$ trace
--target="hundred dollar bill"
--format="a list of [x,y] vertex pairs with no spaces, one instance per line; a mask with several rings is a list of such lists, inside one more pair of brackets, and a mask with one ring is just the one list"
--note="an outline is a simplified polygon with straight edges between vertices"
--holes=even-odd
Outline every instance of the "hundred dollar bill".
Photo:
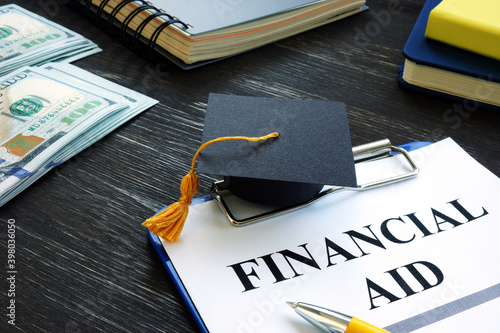
[[[72,65],[65,63],[50,63],[41,67],[48,70],[54,75],[58,77],[63,77],[70,82],[75,82],[83,86],[92,87],[97,87],[111,93],[119,95],[128,106],[127,108],[115,113],[111,116],[100,122],[86,133],[79,142],[73,145],[78,152],[84,149],[93,143],[97,141],[124,123],[145,110],[158,103],[158,101],[145,95],[117,84]],[[54,160],[54,163],[60,163],[60,160]]]
[[100,51],[96,44],[76,33],[44,18],[26,10],[19,6],[13,4],[11,5],[5,5],[0,7],[0,76],[14,69],[25,65],[42,64],[49,61],[61,60],[67,57],[72,60],[76,60],[78,54],[85,56]]
[[82,89],[74,83],[68,84],[53,77],[49,71],[37,68],[25,68],[9,75],[0,80],[0,182],[20,169],[25,169],[28,164],[36,159],[45,160],[48,154],[62,147],[68,142],[106,117],[128,106],[119,95],[108,93],[95,87],[91,92],[86,86]]
[[[14,164],[0,163],[0,207],[54,167],[65,161],[97,141],[134,116],[157,103],[158,101],[137,92],[114,83],[67,63],[49,63],[40,68],[26,68],[6,77],[0,79],[0,95],[8,88],[12,95],[0,97],[0,126],[6,125],[7,131],[14,127],[22,128],[29,133],[30,124],[44,119],[50,113],[58,110],[59,123],[68,121],[64,117],[73,117],[79,113],[71,114],[83,104],[94,101],[102,104],[91,109],[94,115],[89,114],[90,110],[77,120],[81,123],[71,122],[74,127],[67,132],[63,131],[56,135],[56,130],[51,130],[48,123],[41,124],[37,129],[51,137],[37,146],[29,147],[34,143],[20,141],[21,146],[27,149],[26,154],[32,153],[32,157],[18,158]],[[17,121],[30,119],[31,123],[5,122],[5,118],[12,121],[14,117],[10,110],[14,100],[20,100],[19,96],[39,99],[45,107],[30,116],[18,116]],[[38,110],[36,101],[28,100],[20,103],[23,115]],[[37,87],[30,87],[28,94],[20,82],[14,82],[16,76],[22,76],[31,71],[30,78],[23,79],[26,86],[30,83],[37,83]],[[57,106],[82,96],[87,99],[78,105],[68,105],[69,109],[63,111]],[[32,81],[41,79],[49,81],[44,83]],[[13,131],[10,135],[1,134],[10,138],[17,132]],[[50,116],[54,125],[56,115]],[[44,142],[53,142],[44,147]],[[9,139],[0,142],[4,145]],[[3,109],[8,102],[7,110]],[[3,82],[7,82],[4,88]],[[15,89],[19,89],[16,94]]]

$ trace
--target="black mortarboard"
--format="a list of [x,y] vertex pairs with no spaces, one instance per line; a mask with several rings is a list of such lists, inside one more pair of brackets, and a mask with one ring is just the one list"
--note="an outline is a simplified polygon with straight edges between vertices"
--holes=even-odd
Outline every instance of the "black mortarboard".
[[348,186],[353,187],[357,186],[348,122],[344,103],[328,101],[253,97],[210,94],[207,107],[202,142],[206,142],[219,137],[232,136],[260,136],[273,132],[279,132],[279,137],[256,143],[241,141],[226,141],[211,145],[202,151],[198,157],[197,172],[212,175],[224,176],[224,185],[235,195],[245,200],[268,205],[291,205],[306,201],[317,195],[324,185]]
[[187,216],[190,203],[198,188],[198,180],[195,166],[198,159],[197,169],[199,173],[223,176],[226,188],[238,197],[254,202],[269,205],[285,206],[297,204],[311,199],[326,185],[353,187],[357,185],[354,166],[354,161],[344,103],[322,101],[248,97],[210,94],[207,107],[202,143],[193,158],[190,171],[182,180],[180,188],[182,194],[178,202],[172,204],[143,223],[152,233],[171,241],[177,241]]

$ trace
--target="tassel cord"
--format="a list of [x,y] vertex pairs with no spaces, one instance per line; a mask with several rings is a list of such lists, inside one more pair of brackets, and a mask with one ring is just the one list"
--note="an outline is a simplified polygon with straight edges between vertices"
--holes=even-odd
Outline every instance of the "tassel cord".
[[180,188],[181,192],[181,196],[179,200],[162,211],[145,221],[142,225],[147,227],[152,233],[173,242],[178,241],[188,213],[188,208],[192,199],[197,191],[199,186],[198,178],[195,172],[195,166],[198,155],[204,149],[213,143],[234,140],[243,140],[252,142],[256,142],[279,136],[276,131],[265,136],[259,137],[231,136],[218,138],[208,141],[200,146],[193,158],[190,172],[182,179]]

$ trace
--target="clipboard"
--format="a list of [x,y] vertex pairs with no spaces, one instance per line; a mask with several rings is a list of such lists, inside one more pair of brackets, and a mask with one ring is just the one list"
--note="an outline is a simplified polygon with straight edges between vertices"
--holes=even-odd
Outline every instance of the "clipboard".
[[[180,277],[174,267],[158,236],[154,235],[148,230],[148,237],[152,245],[159,257],[162,263],[175,285],[187,307],[194,319],[201,332],[205,333],[209,332],[189,294],[186,289]],[[213,199],[208,195],[198,198],[194,198],[191,205],[196,205]]]
[[[203,320],[182,281],[164,248],[158,236],[154,235],[148,230],[148,237],[152,245],[159,257],[163,265],[171,278],[194,319],[201,332],[205,333],[209,333],[209,332]],[[418,141],[412,142],[398,146],[399,147],[404,149],[409,152],[432,144],[431,142]],[[204,196],[193,199],[191,205],[197,205],[214,199],[209,195]]]

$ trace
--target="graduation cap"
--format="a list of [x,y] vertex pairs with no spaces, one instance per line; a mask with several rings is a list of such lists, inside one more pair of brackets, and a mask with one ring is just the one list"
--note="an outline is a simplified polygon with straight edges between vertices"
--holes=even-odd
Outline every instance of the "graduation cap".
[[318,100],[301,100],[210,94],[207,106],[202,142],[204,142],[193,158],[191,171],[181,182],[182,195],[179,201],[143,223],[153,233],[172,241],[177,241],[187,214],[187,208],[198,188],[198,179],[194,170],[197,159],[197,172],[224,177],[224,186],[237,196],[248,201],[269,205],[292,205],[308,200],[318,194],[324,185],[331,185],[355,187],[357,186],[353,155],[346,112],[344,103]]

